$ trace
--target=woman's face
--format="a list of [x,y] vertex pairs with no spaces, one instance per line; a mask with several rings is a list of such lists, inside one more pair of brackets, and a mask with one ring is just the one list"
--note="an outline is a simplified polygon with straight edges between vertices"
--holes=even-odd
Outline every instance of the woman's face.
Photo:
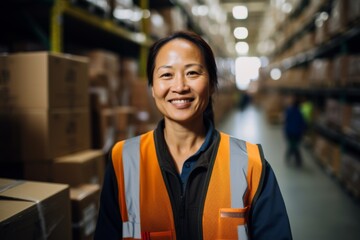
[[189,41],[184,39],[175,39],[162,46],[155,60],[155,66],[153,76],[152,94],[155,100],[157,107],[166,119],[182,123],[191,122],[195,120],[202,120],[204,112],[212,92],[209,82],[209,78],[203,57],[200,50],[196,45]]

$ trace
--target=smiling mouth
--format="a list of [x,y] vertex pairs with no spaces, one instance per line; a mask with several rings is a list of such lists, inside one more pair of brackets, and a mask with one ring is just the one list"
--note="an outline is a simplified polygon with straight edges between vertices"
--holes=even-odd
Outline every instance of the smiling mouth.
[[170,103],[175,104],[183,104],[192,102],[194,99],[192,98],[188,98],[190,99],[174,99],[169,101]]

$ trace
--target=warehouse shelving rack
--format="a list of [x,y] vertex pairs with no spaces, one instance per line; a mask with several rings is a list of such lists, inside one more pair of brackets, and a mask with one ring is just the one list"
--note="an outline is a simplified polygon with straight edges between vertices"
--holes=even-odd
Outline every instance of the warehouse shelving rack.
[[[140,60],[140,73],[145,74],[145,63],[147,55],[147,50],[153,41],[148,34],[145,27],[139,32],[130,30],[125,27],[120,25],[110,17],[106,17],[99,14],[97,15],[66,0],[40,0],[24,1],[19,0],[11,2],[9,1],[0,4],[2,9],[1,14],[2,23],[8,26],[2,26],[3,32],[7,37],[8,42],[2,44],[7,45],[15,39],[26,39],[35,37],[35,41],[41,42],[42,47],[39,49],[54,52],[62,52],[71,53],[76,52],[76,47],[71,47],[74,43],[80,46],[87,45],[94,48],[101,48],[117,52],[123,55],[134,57]],[[148,7],[148,0],[140,0],[141,7]],[[8,23],[10,18],[12,22],[12,26]],[[9,49],[10,53],[13,50]]]
[[[284,72],[299,68],[305,68],[315,60],[320,59],[335,59],[336,57],[348,54],[360,54],[360,49],[358,43],[360,39],[360,19],[358,18],[347,24],[347,26],[331,36],[330,36],[323,42],[301,52],[289,56],[284,54],[287,50],[293,47],[302,36],[315,31],[315,21],[319,12],[327,12],[330,16],[332,7],[335,2],[334,0],[328,1],[323,1],[315,13],[313,17],[306,19],[301,28],[296,31],[290,36],[270,55],[271,63],[264,71],[264,76],[268,76],[272,68],[277,68]],[[282,95],[294,95],[304,97],[320,108],[324,107],[324,104],[327,99],[333,99],[341,103],[360,104],[360,84],[322,85],[314,85],[299,87],[286,86],[286,83],[281,85],[270,87],[262,90],[265,92],[276,92]],[[333,143],[340,147],[341,154],[351,153],[359,157],[360,151],[359,136],[349,134],[336,126],[331,126],[324,124],[321,119],[313,121],[310,127],[311,131],[318,134]],[[324,165],[326,172],[333,176],[342,183],[346,185],[341,176],[337,175],[330,167]],[[287,20],[293,19],[300,15],[302,11],[296,11],[289,16]],[[284,30],[289,21],[285,20],[277,29]],[[308,0],[302,0],[301,6],[305,9],[309,2]],[[277,37],[273,35],[269,39],[274,39]]]

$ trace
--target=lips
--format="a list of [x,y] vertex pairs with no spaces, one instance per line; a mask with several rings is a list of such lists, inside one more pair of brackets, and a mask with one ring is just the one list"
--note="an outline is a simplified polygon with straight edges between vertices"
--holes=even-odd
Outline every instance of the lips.
[[191,98],[187,98],[189,99],[176,99],[170,100],[171,103],[176,104],[182,104],[191,102],[194,100]]
[[194,99],[195,98],[182,98],[180,99],[173,99],[169,100],[169,102],[178,108],[185,108],[189,106]]

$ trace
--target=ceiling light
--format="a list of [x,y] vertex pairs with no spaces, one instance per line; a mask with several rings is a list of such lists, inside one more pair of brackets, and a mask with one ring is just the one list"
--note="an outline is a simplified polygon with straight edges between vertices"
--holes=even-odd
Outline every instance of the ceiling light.
[[248,15],[248,10],[246,6],[236,6],[232,8],[233,17],[236,19],[247,19]]
[[247,42],[237,42],[235,46],[236,52],[241,55],[243,55],[247,54],[249,50],[249,46]]
[[207,16],[209,13],[209,8],[205,5],[200,5],[198,6],[193,6],[192,9],[192,14],[195,16]]
[[276,68],[275,68],[270,71],[270,75],[273,80],[278,80],[280,79],[282,74],[280,69]]
[[246,39],[248,36],[248,29],[245,27],[238,27],[234,29],[234,34],[235,38],[240,39]]
[[114,14],[113,12],[115,18],[120,19],[130,19],[132,17],[133,13],[134,12],[130,9],[124,9],[118,8],[114,10]]
[[243,90],[247,89],[251,81],[252,80],[256,80],[259,76],[259,69],[261,65],[260,59],[257,57],[237,57],[235,61],[235,71],[236,85],[238,89]]
[[292,10],[293,8],[291,4],[289,3],[284,3],[281,8],[281,10],[285,13],[289,14]]

